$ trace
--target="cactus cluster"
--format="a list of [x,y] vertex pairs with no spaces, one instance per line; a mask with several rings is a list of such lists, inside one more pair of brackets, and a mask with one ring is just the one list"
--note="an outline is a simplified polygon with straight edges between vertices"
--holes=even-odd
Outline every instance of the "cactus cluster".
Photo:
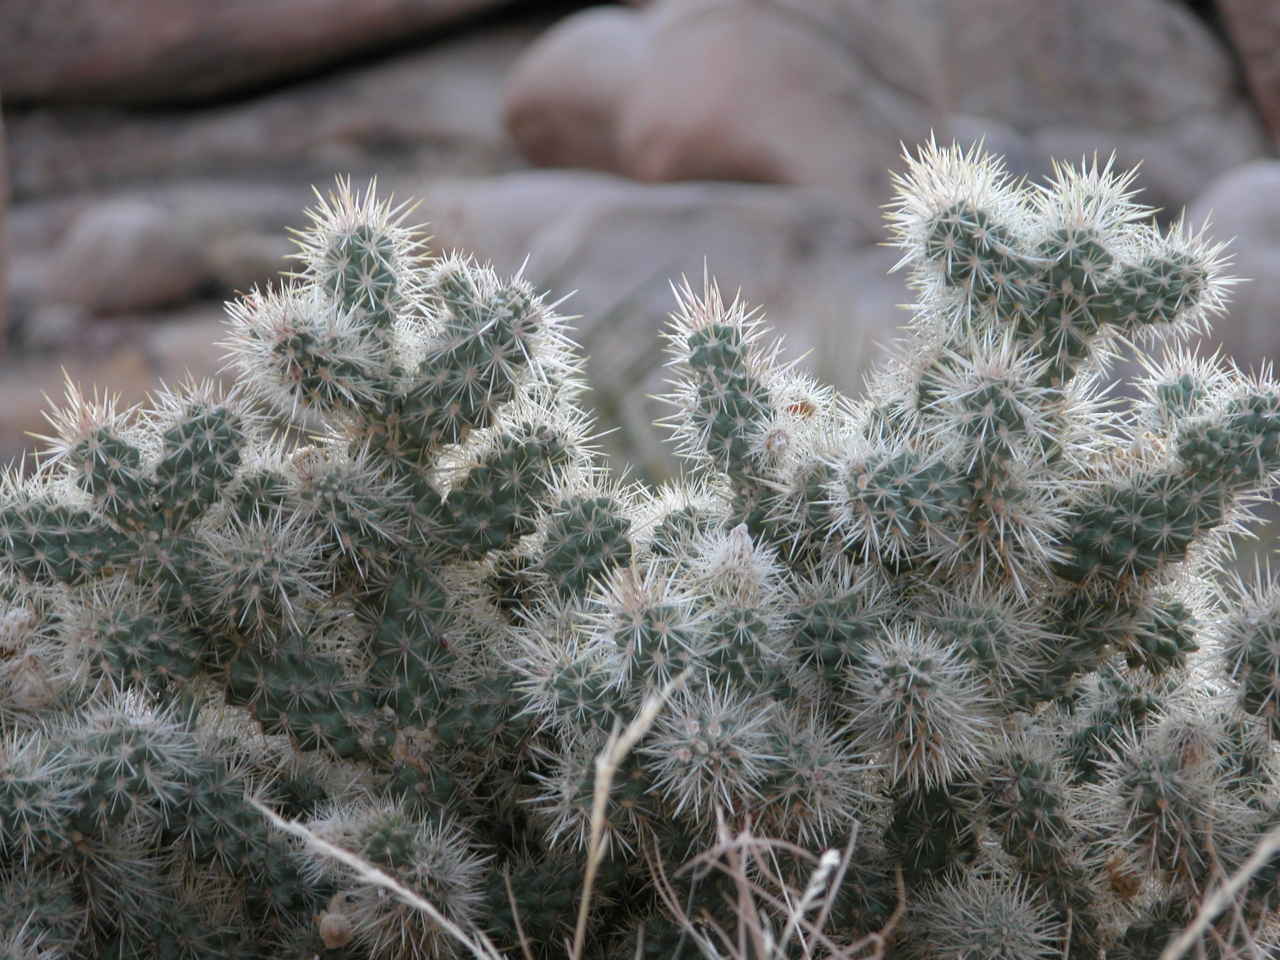
[[[1016,180],[981,150],[928,145],[906,160],[887,219],[917,302],[903,342],[855,402],[793,370],[765,340],[759,316],[709,284],[681,287],[671,329],[673,432],[688,475],[663,487],[623,481],[601,462],[579,399],[582,365],[559,315],[521,276],[506,280],[464,255],[431,256],[401,208],[341,183],[300,234],[297,273],[228,306],[229,391],[196,382],[160,390],[144,410],[70,391],[35,471],[8,473],[0,501],[0,955],[17,958],[441,958],[465,955],[449,925],[509,957],[559,957],[574,936],[584,958],[865,957],[869,942],[889,957],[1153,959],[1280,820],[1280,588],[1220,585],[1233,538],[1280,477],[1280,385],[1184,346],[1225,304],[1224,249],[1179,223],[1162,229],[1110,164],[1061,165],[1041,184]],[[1201,957],[1280,951],[1280,857],[1265,864],[1197,937]],[[744,832],[789,843],[768,871],[808,899],[741,899],[716,845]],[[264,818],[264,807],[377,868],[434,905],[445,925]],[[660,690],[661,706],[599,796],[596,757]],[[1124,349],[1146,363],[1130,399],[1106,395],[1107,364]],[[845,851],[819,885],[798,849]],[[595,883],[579,924],[583,876],[590,858]],[[726,936],[749,920],[755,937]]]

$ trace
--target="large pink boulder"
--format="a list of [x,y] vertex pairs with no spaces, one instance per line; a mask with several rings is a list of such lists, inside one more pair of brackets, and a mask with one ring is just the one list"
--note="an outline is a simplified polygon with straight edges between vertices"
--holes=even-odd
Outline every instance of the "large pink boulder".
[[824,186],[864,197],[869,209],[885,201],[900,142],[1010,132],[1009,153],[1029,160],[1023,172],[1040,173],[1052,155],[1078,160],[1082,152],[1116,152],[1121,166],[1143,161],[1149,200],[1159,205],[1181,205],[1217,174],[1266,152],[1265,135],[1251,103],[1238,87],[1236,65],[1220,40],[1184,6],[1165,0],[771,0],[658,0],[638,8],[589,11],[567,18],[530,49],[509,75],[506,105],[509,132],[534,163],[602,169],[642,180],[730,179]]
[[531,161],[540,166],[582,166],[598,169],[618,169],[624,158],[619,155],[616,118],[640,67],[647,46],[639,14],[626,8],[592,8],[564,22],[520,59],[508,78],[507,89],[520,91],[519,97],[507,97],[504,118],[508,129]]

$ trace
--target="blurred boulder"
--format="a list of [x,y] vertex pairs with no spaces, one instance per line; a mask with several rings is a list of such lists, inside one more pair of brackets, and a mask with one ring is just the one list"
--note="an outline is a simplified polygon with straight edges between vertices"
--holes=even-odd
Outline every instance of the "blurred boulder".
[[433,178],[415,181],[401,180],[396,185],[396,194],[415,197],[420,201],[417,210],[432,237],[431,245],[438,253],[459,250],[493,263],[500,273],[509,274],[519,269],[529,256],[537,236],[572,209],[585,204],[606,203],[634,185],[616,177],[565,170],[519,171],[489,178]]
[[[713,0],[659,2],[640,11],[610,11],[607,21],[593,10],[574,15],[546,34],[511,71],[505,112],[510,133],[533,162],[607,170],[644,181],[720,179],[827,186],[866,199],[864,215],[873,215],[883,196],[884,171],[895,161],[899,143],[928,135],[930,117],[915,94],[876,83],[867,64],[810,17],[772,4]],[[580,108],[598,73],[607,96],[595,100],[590,111]],[[569,135],[556,117],[567,110],[580,120]],[[606,45],[619,56],[602,58],[592,47]]]
[[45,303],[37,301],[24,318],[22,344],[23,350],[37,354],[58,350],[75,349],[78,344],[83,344],[87,336],[91,336],[94,318],[81,306],[61,302]]
[[134,0],[23,0],[0,4],[0,87],[9,103],[86,102],[158,103],[205,99],[243,91],[326,65],[347,57],[432,34],[449,25],[503,5],[500,0]]
[[1210,219],[1212,237],[1232,240],[1228,250],[1232,257],[1229,273],[1243,281],[1231,287],[1228,314],[1215,323],[1214,338],[1244,368],[1280,361],[1280,233],[1280,160],[1266,160],[1243,165],[1212,182],[1188,210],[1188,218],[1194,227]]
[[1142,166],[1142,199],[1175,215],[1217,175],[1268,152],[1267,138],[1250,99],[1239,87],[1237,64],[1220,39],[1185,4],[1160,0],[1052,0],[1031,4],[1016,0],[969,0],[944,3],[944,26],[937,49],[943,72],[939,80],[947,108],[996,120],[1026,133],[1033,165],[1019,172],[1042,173],[1048,157],[1072,160],[1115,152],[1120,167]]
[[102,200],[83,195],[22,204],[12,225],[22,253],[15,257],[8,298],[23,347],[44,350],[65,341],[66,316],[91,318],[127,314],[143,315],[202,298],[222,299],[273,280],[278,273],[291,267],[287,256],[296,248],[285,233],[288,226],[302,226],[304,208],[312,199],[304,185],[278,186],[267,183],[175,180],[145,189],[114,192]]
[[12,187],[16,198],[36,198],[113,185],[184,177],[241,175],[260,180],[274,176],[286,182],[328,183],[338,171],[363,176],[405,168],[457,174],[507,170],[519,163],[501,123],[502,80],[508,64],[532,41],[532,27],[498,27],[436,48],[392,57],[374,64],[283,88],[253,99],[197,110],[143,113],[109,108],[31,111],[10,116]]
[[629,9],[600,7],[589,9],[565,21],[519,60],[507,81],[507,88],[515,93],[506,100],[505,124],[530,160],[538,166],[575,166],[606,170],[620,169],[624,161],[620,154],[615,122],[631,83],[636,79],[647,42],[639,14]]
[[205,250],[205,260],[211,282],[218,291],[228,294],[245,292],[255,287],[266,287],[276,280],[281,271],[292,269],[296,266],[288,259],[297,249],[290,239],[278,232],[261,232],[251,229],[243,229],[212,238]]
[[1243,67],[1245,78],[1263,119],[1274,141],[1280,144],[1280,4],[1272,0],[1217,0],[1217,6]]
[[116,200],[97,205],[80,216],[69,231],[46,276],[46,298],[54,302],[79,306],[92,313],[107,314],[158,308],[196,298],[207,276],[203,247],[198,237],[159,205],[141,200]]
[[[987,121],[1025,137],[1034,174],[1044,171],[1048,154],[1069,157],[1115,150],[1122,166],[1143,160],[1149,199],[1158,205],[1181,204],[1195,194],[1206,179],[1264,152],[1265,139],[1251,105],[1238,91],[1233,60],[1207,27],[1188,10],[1165,0],[965,0],[660,0],[637,11],[614,11],[607,24],[593,11],[569,17],[545,36],[512,71],[505,108],[510,130],[532,161],[602,168],[642,180],[727,179],[819,185],[862,198],[870,210],[889,194],[888,170],[898,164],[898,144],[952,136],[950,117],[959,116],[966,136]],[[608,94],[583,111],[584,90],[597,72]],[[608,32],[608,49],[628,52],[612,60],[591,49]],[[552,116],[562,108],[579,119],[570,134]],[[616,102],[612,116],[600,108]]]
[[[727,179],[826,186],[882,202],[877,190],[902,141],[914,142],[927,134],[930,120],[924,103],[889,84],[877,82],[873,65],[833,34],[825,18],[764,4],[695,2],[660,5],[650,11],[649,57],[620,114],[617,131],[623,173],[640,180]],[[883,29],[879,37],[909,61],[916,52]]]
[[0,354],[4,353],[7,347],[9,336],[8,299],[4,294],[7,289],[9,268],[7,211],[9,196],[7,166],[5,155],[5,135],[2,111],[0,111]]

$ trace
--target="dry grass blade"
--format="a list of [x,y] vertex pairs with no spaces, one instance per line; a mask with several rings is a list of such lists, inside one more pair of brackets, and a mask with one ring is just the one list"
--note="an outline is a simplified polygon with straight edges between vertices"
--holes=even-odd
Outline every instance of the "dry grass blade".
[[[901,918],[906,904],[901,873],[897,876],[899,899],[897,909],[882,929],[844,947],[834,941],[822,931],[853,852],[855,839],[851,838],[844,851],[828,850],[820,858],[789,842],[757,837],[748,829],[730,837],[721,820],[721,843],[687,862],[676,875],[698,869],[718,869],[732,877],[737,894],[734,908],[738,921],[736,935],[704,920],[708,934],[716,939],[731,960],[782,960],[791,941],[799,936],[804,957],[813,958],[818,947],[829,960],[851,960],[870,946],[874,952],[861,960],[872,960],[883,955],[884,945]],[[654,882],[668,909],[693,937],[699,937],[686,913],[681,907],[656,855],[646,852]],[[804,890],[798,891],[788,886],[776,858],[779,852],[814,865]],[[776,939],[765,918],[771,915],[786,918],[782,934]],[[761,870],[761,879],[782,893],[776,893],[751,876],[753,862]],[[705,938],[699,941],[709,956],[720,956]],[[816,908],[815,917],[806,916]]]
[[606,821],[608,799],[614,774],[629,752],[650,729],[662,707],[677,688],[683,684],[686,675],[682,673],[673,678],[662,690],[647,697],[637,714],[624,730],[619,731],[615,728],[596,760],[589,847],[571,954],[572,960],[581,960],[585,944],[587,922],[592,891],[596,875],[605,853],[603,840]]
[[1177,937],[1169,943],[1161,954],[1159,960],[1178,960],[1204,931],[1215,917],[1234,902],[1236,896],[1269,859],[1280,852],[1280,827],[1276,827],[1263,836],[1252,853],[1235,874],[1209,897],[1204,900],[1193,922]]
[[672,916],[680,925],[682,931],[695,941],[706,952],[705,942],[699,936],[691,919],[681,904],[677,892],[668,877],[655,843],[653,850],[645,848],[644,853],[655,888],[664,905]]
[[511,882],[509,869],[504,869],[503,877],[505,889],[512,912],[513,919],[519,940],[522,953],[526,960],[534,960],[531,948],[520,919],[519,908],[514,893]]
[[424,913],[443,930],[459,942],[476,960],[503,960],[502,956],[484,934],[478,931],[471,936],[439,912],[432,904],[402,885],[386,873],[351,853],[317,836],[302,824],[284,820],[256,799],[246,798],[247,802],[260,812],[272,825],[301,839],[308,847],[334,858],[349,867],[364,881],[387,890],[407,904]]
[[[799,900],[789,908],[788,922],[779,941],[777,952],[782,956],[786,948],[801,926],[807,924],[805,916],[813,905],[818,902],[820,897],[827,898],[831,889],[829,883],[832,873],[840,866],[840,854],[834,850],[828,850],[822,856]],[[804,952],[809,953],[807,945]]]
[[822,903],[819,912],[812,923],[819,931],[825,927],[834,906],[836,895],[843,883],[856,846],[859,833],[859,825],[855,823],[844,849],[840,856],[839,863],[834,877],[831,881],[827,894]]

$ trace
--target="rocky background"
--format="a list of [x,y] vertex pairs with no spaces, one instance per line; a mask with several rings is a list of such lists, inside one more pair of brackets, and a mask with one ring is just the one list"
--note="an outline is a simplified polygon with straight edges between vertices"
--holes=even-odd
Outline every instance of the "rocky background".
[[671,468],[650,422],[663,411],[647,396],[662,389],[657,334],[673,301],[667,280],[709,272],[768,313],[810,370],[850,391],[904,315],[895,306],[908,298],[882,241],[881,214],[903,142],[982,138],[1018,171],[1041,175],[1050,158],[1115,153],[1121,167],[1141,161],[1147,201],[1200,222],[1212,212],[1214,235],[1235,238],[1236,273],[1246,278],[1217,337],[1246,366],[1280,354],[1280,2],[1264,0],[668,0],[612,5],[516,0],[0,0],[0,199],[0,314],[6,318],[0,367],[0,464],[29,446],[47,395],[59,397],[64,373],[137,402],[155,380],[217,374],[222,302],[287,268],[287,226],[301,224],[313,183],[325,191],[339,172],[421,202],[438,248],[463,247],[511,272],[526,259],[532,280],[566,301],[590,355],[595,406],[630,460],[656,476]]

